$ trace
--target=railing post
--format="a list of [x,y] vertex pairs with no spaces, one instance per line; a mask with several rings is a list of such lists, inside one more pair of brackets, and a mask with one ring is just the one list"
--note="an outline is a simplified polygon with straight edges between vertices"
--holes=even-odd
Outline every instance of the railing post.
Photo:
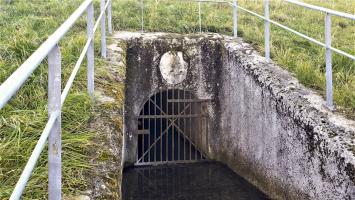
[[105,20],[106,22],[105,5],[105,0],[101,0],[100,3],[100,10],[102,14],[103,12],[103,15],[101,19],[101,56],[104,58],[106,58],[106,27]]
[[202,30],[202,26],[201,11],[201,2],[198,2],[198,6],[199,16],[199,31],[201,34]]
[[93,31],[94,25],[94,10],[93,3],[92,3],[88,6],[87,11],[87,35],[88,39],[91,39],[90,45],[87,51],[87,82],[88,92],[90,96],[92,96],[94,91],[94,35]]
[[265,26],[264,24],[265,30],[264,29],[265,39],[265,57],[267,62],[270,62],[270,22],[268,21],[269,19],[269,0],[264,0],[264,8]]
[[141,32],[144,32],[144,0],[141,0]]
[[238,23],[237,25],[238,17],[238,9],[237,0],[233,0],[233,24],[234,36],[236,39],[237,35],[237,29]]
[[333,89],[332,78],[332,50],[330,49],[331,45],[331,15],[328,13],[326,13],[325,18],[325,35],[326,55],[326,102],[327,100],[326,106],[331,110],[335,109],[334,108],[333,101],[333,94],[332,87]]
[[109,34],[112,34],[112,0],[109,0],[108,9],[107,7],[108,11],[108,30]]
[[[54,125],[50,132],[48,140],[48,167],[49,165],[48,174],[48,196],[49,200],[61,200],[61,118],[59,114]],[[57,44],[50,52],[48,55],[48,64],[49,68],[48,73],[48,112],[49,116],[53,113],[61,110],[61,55],[60,50]]]

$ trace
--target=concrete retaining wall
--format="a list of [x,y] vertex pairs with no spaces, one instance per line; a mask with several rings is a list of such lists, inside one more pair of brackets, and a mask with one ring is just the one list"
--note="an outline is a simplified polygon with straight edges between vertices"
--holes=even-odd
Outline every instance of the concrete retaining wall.
[[127,33],[120,32],[114,38],[126,46],[126,64],[125,137],[124,162],[126,166],[133,164],[135,157],[137,141],[137,117],[144,102],[156,91],[160,88],[168,88],[172,86],[164,80],[159,69],[159,62],[162,55],[169,51],[182,51],[188,66],[186,79],[173,87],[188,89],[193,92],[195,96],[201,99],[212,99],[208,106],[208,111],[210,118],[208,155],[212,159],[226,163],[232,169],[265,192],[271,197],[281,199],[355,199],[355,156],[351,149],[354,145],[355,123],[325,110],[322,106],[323,100],[311,91],[303,87],[290,74],[273,64],[266,64],[263,58],[248,44],[239,39],[235,40],[229,37],[216,34],[183,35],[156,33],[149,34]]

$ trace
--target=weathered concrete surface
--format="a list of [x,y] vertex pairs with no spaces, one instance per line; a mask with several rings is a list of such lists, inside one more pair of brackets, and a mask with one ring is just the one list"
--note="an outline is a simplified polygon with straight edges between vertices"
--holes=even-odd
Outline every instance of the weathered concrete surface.
[[349,150],[354,141],[354,122],[348,121],[344,119],[334,120],[334,115],[321,109],[323,101],[316,103],[317,95],[301,86],[293,77],[276,65],[264,63],[263,58],[251,49],[250,45],[244,43],[225,40],[223,45],[226,51],[223,55],[223,71],[221,77],[221,89],[219,95],[219,101],[221,106],[220,119],[221,128],[220,143],[217,159],[226,162],[249,180],[254,183],[273,196],[285,199],[295,198],[308,199],[355,199],[355,161],[353,153]]
[[90,155],[92,158],[91,163],[94,167],[91,174],[87,175],[91,183],[86,193],[71,199],[79,199],[83,200],[90,199],[120,199],[120,192],[122,168],[121,162],[122,158],[122,148],[123,144],[122,129],[122,109],[123,100],[124,96],[123,93],[125,61],[122,48],[117,46],[119,45],[115,43],[108,46],[108,60],[104,66],[106,68],[100,67],[95,69],[95,92],[94,96],[95,106],[93,112],[93,116],[90,121],[89,125],[91,130],[96,133],[94,146]]
[[172,86],[162,77],[159,67],[160,60],[163,54],[169,51],[183,51],[184,59],[188,64],[186,79],[173,87],[188,89],[192,91],[197,98],[213,100],[208,106],[208,113],[210,117],[209,140],[209,147],[206,152],[210,158],[226,163],[232,169],[258,187],[271,197],[281,199],[355,199],[355,158],[351,149],[354,145],[355,123],[322,108],[323,100],[312,91],[303,87],[290,74],[273,64],[266,64],[263,58],[248,44],[239,39],[235,40],[229,37],[216,34],[184,35],[156,33],[152,34],[144,34],[119,32],[114,39],[127,46],[126,56],[127,64],[126,76],[125,127],[124,136],[125,144],[123,162],[127,165],[134,164],[137,141],[137,117],[144,102],[155,92],[160,88],[168,88]]
[[174,52],[170,51],[166,53],[161,57],[159,68],[163,77],[167,83],[172,84],[176,84],[180,83],[186,78],[188,65],[186,61],[183,58],[183,54],[181,51],[177,52]]

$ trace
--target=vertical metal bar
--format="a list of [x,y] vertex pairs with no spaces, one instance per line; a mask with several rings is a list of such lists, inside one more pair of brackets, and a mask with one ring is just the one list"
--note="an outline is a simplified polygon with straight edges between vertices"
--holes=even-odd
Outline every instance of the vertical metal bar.
[[[183,160],[186,160],[186,120],[184,116],[183,118],[183,124],[184,122],[183,133],[184,131],[183,135],[184,133],[183,138],[184,138],[183,143],[184,141],[183,150]],[[186,106],[186,91],[187,90],[183,89],[183,98],[184,100],[183,105],[183,109],[185,110]],[[185,111],[184,111],[184,115],[186,115],[185,112]]]
[[106,58],[106,25],[105,20],[106,22],[105,9],[105,0],[101,0],[100,3],[100,10],[102,14],[103,12],[103,15],[101,19],[101,56],[104,58]]
[[[190,107],[189,112],[190,116],[189,117],[189,141],[190,139],[189,146],[189,153],[190,155],[189,160],[192,160],[192,145],[191,147],[192,143],[191,145],[192,137],[192,127],[191,129],[192,125],[192,116],[191,118],[192,112],[192,101],[188,102],[190,103]],[[191,97],[192,95],[190,91],[189,94],[189,100],[193,99]]]
[[209,136],[208,138],[209,132],[208,126],[209,122],[208,118],[206,115],[205,120],[206,124],[205,122],[206,126],[206,155],[208,155],[209,150],[208,146],[209,142],[208,144]]
[[270,62],[270,30],[269,13],[269,0],[264,0],[264,15],[265,19],[266,19],[264,23],[265,23],[265,57],[267,62]]
[[233,21],[234,23],[233,24],[234,36],[236,39],[237,35],[237,31],[238,23],[237,25],[238,17],[238,13],[237,0],[233,0]]
[[[48,198],[51,200],[61,200],[61,119],[60,115],[59,115],[50,133],[48,140],[48,168]],[[61,53],[58,45],[56,45],[50,52],[48,56],[48,63],[49,67],[48,76],[48,114],[50,115],[54,112],[61,111]]]
[[[141,161],[143,164],[145,160],[144,159],[144,142],[145,142],[144,138],[145,134],[144,135],[145,127],[145,118],[143,118],[142,121],[142,131],[143,129],[141,136],[142,134],[142,150]],[[143,115],[145,115],[145,104],[143,107]]]
[[[178,129],[177,133],[178,131],[177,136],[178,134],[178,146],[177,150],[178,152],[178,160],[180,160],[180,132]],[[178,98],[177,96],[178,102],[177,109],[177,113],[180,115],[180,91],[179,89],[177,90],[178,94]],[[177,120],[177,126],[180,127],[180,116],[179,116]]]
[[88,92],[90,96],[92,96],[94,91],[94,35],[93,31],[94,25],[94,10],[93,3],[92,3],[88,6],[87,11],[87,38],[91,40],[90,45],[87,51],[87,82]]
[[[198,133],[195,128],[194,133],[194,141],[192,140],[194,142],[195,146],[195,155],[194,160],[197,160],[197,147],[198,143],[197,145],[198,140],[197,135]],[[193,102],[193,106],[194,104],[196,108],[197,111],[198,107],[197,109],[198,106],[196,106],[197,103]],[[198,118],[194,118],[194,122],[195,124],[197,119],[198,121]],[[193,114],[196,114],[196,112],[193,112]]]
[[[138,163],[139,155],[139,133],[137,137],[137,142],[136,155],[136,159],[135,163]],[[138,122],[139,124],[139,119]]]
[[201,2],[198,2],[198,6],[199,16],[199,31],[201,34],[202,30],[202,26],[201,11]]
[[144,0],[141,0],[141,32],[144,32]]
[[173,116],[172,121],[174,124],[172,126],[172,161],[176,160],[175,159],[175,139],[174,141],[175,133],[175,129],[174,127],[176,126],[174,126],[176,118],[175,119],[176,115],[175,117],[175,111],[174,107],[175,107],[174,101],[175,97],[175,88],[173,88],[172,93],[172,114]]
[[[197,120],[199,120],[200,130],[200,160],[202,160],[203,143],[203,124],[202,119],[203,121],[203,116],[202,116]],[[202,115],[203,114],[202,105],[204,103],[199,103],[200,105],[200,113],[198,114]]]
[[109,34],[112,34],[112,0],[109,0],[108,9],[107,7],[108,11],[107,11],[108,13],[108,30]]
[[[151,135],[150,128],[151,118],[148,118],[148,132],[149,130],[148,139],[148,162],[151,162],[150,155],[150,150],[149,150],[151,146],[150,133]],[[147,102],[149,102],[148,107],[148,115],[150,116],[152,114],[151,111],[151,97],[149,97],[149,101]]]
[[[163,116],[162,118],[163,113],[162,114],[161,112],[160,125],[160,135],[159,133],[160,139],[160,161],[163,161],[163,155],[162,151],[163,153],[162,142],[162,130],[163,132],[162,128],[163,124],[162,126],[163,122]],[[160,88],[160,107],[162,112],[163,112],[163,106],[162,101],[163,101],[162,96],[162,91]]]
[[330,48],[331,46],[331,15],[328,13],[326,13],[325,18],[325,35],[326,55],[326,93],[327,107],[332,110],[334,109],[333,100],[333,94],[332,87],[333,89],[332,76],[332,52]]
[[[154,139],[153,141],[155,142],[154,153],[154,162],[156,162],[157,158],[156,160],[157,154],[157,146],[156,142],[157,138],[156,136],[157,128],[156,121],[157,123],[157,118],[154,118]],[[155,97],[154,100],[155,101],[154,108],[154,112],[156,116],[157,114],[157,93],[153,96]],[[161,112],[160,115],[162,115]]]
[[[169,117],[168,117],[164,120],[166,120],[166,123],[167,131],[165,135],[166,135],[166,142],[165,140],[166,144],[166,161],[168,161],[168,142],[169,128],[168,129],[169,125]],[[169,115],[169,108],[168,103],[169,95],[168,97],[169,89],[167,89],[166,92],[166,101],[167,115]]]

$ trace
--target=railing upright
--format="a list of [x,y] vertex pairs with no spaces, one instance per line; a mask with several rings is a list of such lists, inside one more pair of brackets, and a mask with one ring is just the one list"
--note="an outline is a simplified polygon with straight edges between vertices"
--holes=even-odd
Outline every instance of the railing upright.
[[199,18],[199,31],[201,34],[202,30],[202,26],[201,11],[201,3],[199,0],[198,4],[198,8]]
[[107,10],[108,15],[107,13],[108,17],[107,15],[108,21],[108,30],[109,34],[112,34],[112,1],[109,1],[108,8],[107,7],[108,11]]
[[267,62],[270,62],[270,30],[269,7],[269,0],[264,0],[264,16],[265,18],[264,23],[265,31],[264,29],[265,39],[265,57]]
[[92,3],[88,6],[87,11],[87,37],[90,41],[91,39],[90,45],[87,51],[87,82],[88,92],[90,96],[92,96],[94,91],[94,29],[94,10],[93,3]]
[[60,50],[58,45],[55,45],[48,55],[48,64],[49,68],[48,75],[48,113],[49,117],[56,112],[59,112],[59,115],[56,120],[50,132],[48,139],[48,198],[51,200],[61,200],[61,119],[60,115],[61,109],[61,55]]
[[237,9],[238,4],[237,0],[233,0],[233,30],[234,34],[233,34],[236,39],[237,36],[238,20],[238,7]]
[[296,5],[301,6],[305,8],[319,11],[324,13],[325,15],[325,40],[324,44],[320,42],[317,43],[322,46],[326,49],[325,53],[326,73],[326,107],[330,110],[335,110],[333,99],[333,91],[332,70],[332,51],[334,51],[353,60],[355,60],[355,56],[349,54],[343,51],[338,49],[331,46],[331,16],[333,15],[348,19],[355,20],[355,15],[351,14],[345,13],[340,12],[325,8],[312,5],[294,0],[286,0],[287,2],[292,3]]
[[332,50],[330,49],[331,45],[331,14],[327,13],[325,13],[325,36],[326,54],[325,53],[326,61],[326,95],[327,107],[331,110],[335,109],[334,108],[333,101],[333,93],[332,88],[333,90],[332,77]]
[[141,0],[141,32],[144,32],[144,0]]
[[105,0],[101,0],[100,3],[100,10],[102,14],[103,12],[103,15],[101,19],[101,56],[104,58],[106,58],[106,25],[105,21],[106,22],[105,5]]

